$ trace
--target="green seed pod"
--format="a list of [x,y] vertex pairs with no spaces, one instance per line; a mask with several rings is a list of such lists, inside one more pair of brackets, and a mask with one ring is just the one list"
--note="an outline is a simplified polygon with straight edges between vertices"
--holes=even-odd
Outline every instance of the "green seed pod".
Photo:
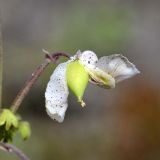
[[67,77],[67,83],[72,92],[77,96],[79,102],[80,102],[83,108],[85,106],[85,104],[82,99],[83,97],[84,92],[89,80],[89,76],[84,67],[82,64],[81,65],[77,59],[76,61],[74,61],[68,64],[67,69],[67,73],[66,71]]

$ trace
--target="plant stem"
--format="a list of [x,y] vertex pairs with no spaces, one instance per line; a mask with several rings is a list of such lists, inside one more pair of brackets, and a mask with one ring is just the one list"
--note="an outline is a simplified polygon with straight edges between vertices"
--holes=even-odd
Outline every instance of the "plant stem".
[[55,53],[53,54],[46,54],[46,56],[45,60],[41,65],[36,68],[36,69],[32,74],[30,79],[28,79],[22,88],[17,95],[12,104],[10,108],[14,113],[16,112],[23,100],[28,93],[32,87],[33,85],[36,81],[41,75],[45,69],[51,61],[54,63],[57,61],[60,56],[70,57],[67,55],[69,54],[63,53]]
[[0,11],[0,109],[2,106],[2,88],[3,74],[3,50],[2,35],[2,22],[1,13],[1,9]]
[[27,80],[23,87],[19,92],[13,102],[11,106],[11,110],[15,113],[25,97],[28,93],[31,88],[35,82],[45,69],[48,65],[50,62],[51,61],[47,59],[39,66],[38,66],[36,70],[32,73],[31,78]]
[[21,160],[29,160],[29,158],[19,149],[13,145],[6,143],[0,142],[0,149],[4,151],[10,152],[11,154],[11,152],[16,154],[19,158]]

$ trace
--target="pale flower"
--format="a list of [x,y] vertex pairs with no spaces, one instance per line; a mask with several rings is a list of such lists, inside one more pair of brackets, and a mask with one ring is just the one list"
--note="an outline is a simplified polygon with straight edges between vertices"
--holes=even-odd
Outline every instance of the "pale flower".
[[[114,88],[116,84],[117,83],[128,78],[130,78],[139,73],[140,73],[138,69],[125,57],[119,54],[116,54],[108,56],[100,57],[99,61],[97,56],[94,52],[90,51],[86,51],[82,52],[78,51],[75,56],[70,58],[67,62],[59,64],[56,68],[51,76],[47,86],[45,94],[46,102],[46,110],[48,114],[51,118],[56,120],[59,122],[63,122],[68,105],[68,100],[67,100],[69,93],[67,78],[66,71],[67,73],[67,65],[72,62],[78,60],[80,64],[84,67],[86,72],[88,73],[90,82],[98,85],[105,88]],[[84,104],[83,100],[82,102],[82,106]],[[73,81],[74,83],[74,78]]]

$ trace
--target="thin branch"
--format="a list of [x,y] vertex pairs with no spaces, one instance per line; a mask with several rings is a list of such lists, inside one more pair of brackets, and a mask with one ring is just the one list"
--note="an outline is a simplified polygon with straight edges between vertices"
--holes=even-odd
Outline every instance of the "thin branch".
[[1,10],[0,11],[0,109],[2,106],[2,88],[3,74],[3,44],[2,41],[3,43],[2,36],[2,23]]
[[19,149],[13,145],[6,143],[0,142],[0,149],[7,152],[16,154],[19,158],[21,160],[29,160],[29,158]]
[[21,104],[23,100],[26,96],[32,87],[33,85],[36,81],[41,75],[50,62],[56,63],[55,62],[60,58],[58,57],[63,56],[69,58],[69,55],[68,54],[59,52],[60,53],[54,53],[50,55],[51,54],[46,54],[45,60],[41,65],[36,68],[36,69],[32,74],[30,79],[26,81],[26,82],[22,88],[17,95],[12,104],[10,108],[11,108],[11,110],[15,113]]
[[11,106],[11,110],[14,112],[16,112],[18,108],[22,102],[25,97],[28,93],[31,88],[35,82],[45,69],[48,65],[50,62],[47,58],[41,65],[37,67],[37,68],[32,74],[30,79],[26,81],[26,82],[22,88],[17,95],[13,102]]

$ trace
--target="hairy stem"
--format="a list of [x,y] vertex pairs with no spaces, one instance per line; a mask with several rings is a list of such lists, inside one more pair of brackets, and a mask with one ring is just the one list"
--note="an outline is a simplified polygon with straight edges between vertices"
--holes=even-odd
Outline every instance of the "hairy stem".
[[2,22],[1,13],[1,9],[0,11],[0,109],[2,106],[2,88],[3,74],[3,51],[2,36]]
[[31,78],[28,79],[22,88],[17,95],[12,104],[10,108],[11,108],[11,110],[15,113],[21,104],[23,100],[28,93],[32,87],[33,85],[36,81],[41,75],[50,62],[51,62],[55,63],[61,55],[62,56],[69,57],[68,54],[64,53],[56,53],[52,54],[46,54],[46,58],[44,62],[39,66],[36,69],[33,73],[32,72]]
[[11,153],[15,153],[19,158],[21,160],[29,160],[29,158],[19,149],[13,145],[6,143],[0,142],[0,149],[7,152]]

